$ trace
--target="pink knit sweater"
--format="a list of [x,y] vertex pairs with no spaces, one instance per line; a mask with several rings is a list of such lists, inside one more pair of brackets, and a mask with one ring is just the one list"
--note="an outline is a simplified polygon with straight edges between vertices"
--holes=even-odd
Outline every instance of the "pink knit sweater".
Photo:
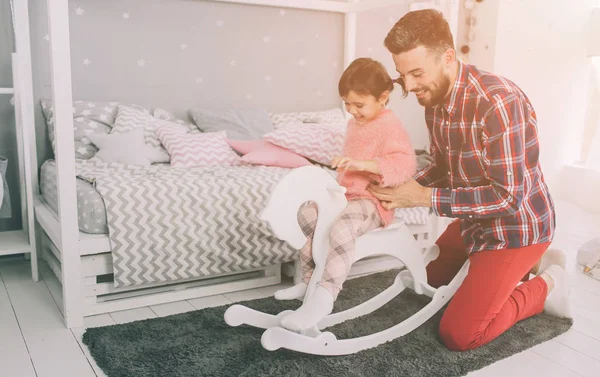
[[394,216],[394,211],[385,210],[379,201],[367,191],[368,184],[375,181],[384,186],[396,186],[409,180],[416,172],[416,157],[407,133],[398,117],[390,109],[385,109],[376,118],[364,125],[358,125],[353,118],[348,124],[343,151],[343,156],[358,160],[378,160],[381,175],[363,172],[339,172],[338,177],[338,183],[347,188],[346,196],[348,200],[360,198],[369,198],[376,204],[383,221],[386,226],[390,224]]

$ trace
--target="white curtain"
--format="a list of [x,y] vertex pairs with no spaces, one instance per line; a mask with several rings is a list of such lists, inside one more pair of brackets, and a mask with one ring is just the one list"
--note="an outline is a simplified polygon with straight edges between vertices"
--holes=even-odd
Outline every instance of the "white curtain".
[[[584,141],[583,152],[587,167],[600,171],[600,57],[595,57],[593,66],[592,79],[586,117],[586,131]],[[587,158],[585,158],[585,154],[587,154]]]

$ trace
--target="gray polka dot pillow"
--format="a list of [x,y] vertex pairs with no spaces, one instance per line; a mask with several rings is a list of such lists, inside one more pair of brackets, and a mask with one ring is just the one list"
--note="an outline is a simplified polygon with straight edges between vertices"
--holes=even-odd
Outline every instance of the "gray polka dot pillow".
[[[73,123],[75,155],[76,159],[88,159],[94,156],[98,150],[87,137],[89,134],[109,134],[116,118],[118,103],[114,102],[80,101],[74,101],[73,108]],[[41,100],[41,106],[48,128],[49,137],[51,141],[53,151],[56,152],[55,126],[53,106],[52,101],[48,100]]]

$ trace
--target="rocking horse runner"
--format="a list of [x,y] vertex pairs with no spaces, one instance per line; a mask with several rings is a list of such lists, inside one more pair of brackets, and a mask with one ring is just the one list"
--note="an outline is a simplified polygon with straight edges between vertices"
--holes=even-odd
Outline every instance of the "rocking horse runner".
[[[262,334],[261,343],[266,350],[285,348],[301,352],[320,355],[342,355],[355,353],[403,336],[421,325],[446,304],[461,284],[468,270],[468,260],[450,284],[435,289],[427,284],[425,266],[437,257],[438,250],[435,244],[423,253],[419,250],[413,237],[406,225],[400,221],[381,229],[374,230],[358,238],[356,244],[356,261],[367,257],[384,254],[393,256],[403,262],[406,269],[400,271],[392,285],[380,294],[353,308],[326,316],[317,325],[305,331],[295,332],[281,326],[281,321],[294,311],[284,311],[276,315],[267,314],[239,305],[232,305],[224,314],[226,323],[232,326],[246,324],[267,330]],[[304,202],[313,201],[318,205],[319,215],[313,241],[313,255],[316,267],[303,300],[306,300],[314,294],[316,284],[321,278],[327,253],[329,249],[329,230],[332,222],[348,203],[344,195],[345,188],[339,185],[333,177],[323,169],[312,165],[292,170],[279,182],[260,217],[268,223],[277,237],[287,242],[293,247],[299,249],[304,245],[306,238],[296,221],[298,209]],[[339,340],[330,332],[320,331],[336,324],[371,313],[389,302],[407,287],[419,294],[424,294],[433,298],[425,307],[408,319],[386,330],[363,337]]]

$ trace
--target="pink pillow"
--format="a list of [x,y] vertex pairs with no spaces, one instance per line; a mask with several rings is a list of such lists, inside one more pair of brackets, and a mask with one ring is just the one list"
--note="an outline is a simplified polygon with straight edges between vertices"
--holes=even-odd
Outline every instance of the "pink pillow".
[[311,124],[293,123],[273,131],[263,136],[264,140],[291,151],[312,160],[325,165],[329,165],[332,159],[336,156],[342,154],[345,135],[345,129],[338,126],[326,124]]
[[185,127],[160,126],[156,130],[156,135],[171,157],[171,167],[193,167],[216,166],[229,166],[240,165],[240,158],[229,146],[226,141],[226,131],[222,131],[209,133],[189,133]]
[[295,168],[312,164],[307,159],[295,153],[263,140],[245,141],[231,140],[227,139],[228,144],[235,150],[245,155],[241,159],[242,162],[256,165],[275,166],[285,168]]
[[226,141],[230,146],[234,150],[244,155],[263,148],[268,147],[269,143],[263,140],[238,140],[226,139]]

